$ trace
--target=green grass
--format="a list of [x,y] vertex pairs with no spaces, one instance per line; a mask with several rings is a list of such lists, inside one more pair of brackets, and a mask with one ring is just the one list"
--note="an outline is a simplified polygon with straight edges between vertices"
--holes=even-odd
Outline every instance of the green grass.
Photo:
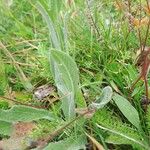
[[[48,13],[51,19],[58,38],[61,50],[69,54],[77,64],[79,70],[80,84],[84,97],[84,98],[79,93],[81,102],[83,100],[88,105],[100,96],[104,87],[108,85],[112,87],[113,91],[117,92],[127,99],[129,100],[130,90],[131,83],[137,78],[139,72],[135,65],[135,58],[137,49],[140,47],[140,44],[136,29],[129,32],[129,24],[128,19],[124,17],[123,11],[116,10],[114,5],[115,1],[106,0],[100,1],[96,0],[87,5],[86,1],[73,1],[70,7],[67,2],[68,1],[39,0]],[[0,72],[0,95],[8,96],[14,92],[15,94],[19,93],[19,98],[17,97],[18,100],[27,103],[35,101],[34,96],[32,99],[32,91],[30,88],[30,84],[34,89],[38,85],[42,85],[46,83],[54,84],[53,72],[50,71],[49,50],[56,49],[55,43],[49,37],[48,27],[35,5],[36,2],[23,0],[22,1],[14,0],[11,6],[4,5],[5,1],[0,0],[4,2],[0,4],[0,14],[1,18],[0,23],[0,40],[7,49],[12,55],[16,62],[13,62],[9,55],[3,53],[1,45],[0,46],[0,62],[2,66],[2,70]],[[146,149],[150,145],[149,138],[149,131],[150,118],[148,114],[150,113],[150,107],[147,112],[144,112],[141,105],[141,101],[145,91],[142,81],[136,85],[131,101],[131,103],[139,113],[142,128],[141,133],[125,118],[113,101],[112,101],[104,108],[96,113],[92,119],[86,120],[82,119],[74,124],[74,128],[68,128],[56,137],[55,141],[62,140],[70,136],[78,136],[84,131],[89,133],[100,143],[107,149],[111,148],[121,150],[127,145],[128,149],[137,150]],[[53,125],[57,129],[64,124],[64,117],[61,111],[60,101],[53,104],[50,108],[57,118],[61,119],[53,122],[49,122],[41,120],[37,122],[38,127],[31,135],[35,139],[47,135],[47,133],[53,131]],[[144,148],[136,142],[134,143],[120,136],[98,128],[95,124],[99,124],[111,130],[116,131],[134,139],[136,141],[143,142],[147,147]],[[1,109],[5,109],[6,102],[1,101]],[[19,64],[21,72],[16,69],[16,64]],[[136,7],[138,1],[134,1],[132,7]],[[94,20],[95,24],[91,23],[91,15]],[[21,71],[25,76],[27,81],[22,76]],[[149,38],[146,45],[149,45]],[[142,30],[143,37],[145,32]]]

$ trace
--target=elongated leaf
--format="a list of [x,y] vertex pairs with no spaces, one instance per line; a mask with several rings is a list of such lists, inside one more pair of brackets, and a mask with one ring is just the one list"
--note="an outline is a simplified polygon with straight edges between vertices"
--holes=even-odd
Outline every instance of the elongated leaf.
[[60,43],[58,39],[57,34],[54,28],[53,23],[50,17],[47,12],[39,1],[36,3],[36,7],[43,17],[47,24],[49,30],[50,36],[50,40],[51,38],[54,48],[56,48],[57,50],[61,50],[61,48]]
[[88,106],[95,109],[99,109],[104,107],[112,98],[113,92],[111,87],[109,86],[108,86],[103,89],[101,97],[99,98],[94,102],[90,105]]
[[2,135],[6,135],[10,136],[10,135],[12,131],[12,124],[8,122],[2,121],[0,121],[0,134]]
[[53,118],[52,113],[50,113],[50,112],[46,110],[38,109],[30,107],[23,106],[17,105],[15,107],[14,105],[11,109],[7,110],[2,110],[1,108],[0,113],[0,121],[4,121],[12,123],[13,122],[23,121],[26,122],[34,120],[36,120],[44,118],[50,120],[54,119]]
[[120,110],[123,114],[128,120],[129,121],[136,127],[139,129],[140,127],[140,122],[139,115],[136,109],[132,106],[130,102],[123,97],[117,94],[114,94],[113,99]]
[[75,117],[75,103],[76,93],[78,92],[79,88],[79,75],[77,66],[73,59],[68,55],[65,53],[61,51],[53,50],[51,50],[51,61],[55,63],[51,64],[53,74],[55,82],[59,92],[60,96],[63,97],[62,102],[62,108],[65,115],[68,119],[71,118]]
[[63,41],[66,53],[70,52],[68,50],[69,39],[68,41],[68,25],[67,27],[69,18],[68,15],[68,14],[66,11],[66,14],[64,16],[64,24],[63,31],[64,41]]
[[[66,80],[68,76],[70,78],[72,79],[73,85],[75,89],[76,92],[78,90],[79,80],[79,70],[75,62],[71,57],[72,56],[70,56],[64,52],[55,50],[51,50],[51,57],[54,61],[59,67],[61,73],[64,73],[61,75],[65,76],[65,78]],[[70,86],[70,83],[69,84]]]
[[148,144],[143,143],[145,142],[141,140],[139,141],[136,139],[135,139],[132,137],[120,132],[113,130],[115,129],[110,129],[97,124],[96,124],[98,128],[102,129],[103,130],[107,131],[114,134],[126,139],[132,142],[132,143],[136,143],[134,144],[139,145],[146,149],[149,149],[147,145]]
[[49,144],[44,150],[76,150],[85,149],[86,139],[86,137],[85,136],[81,136],[77,138],[73,137],[75,138],[71,137],[66,139],[62,141],[57,142],[53,143],[55,142]]

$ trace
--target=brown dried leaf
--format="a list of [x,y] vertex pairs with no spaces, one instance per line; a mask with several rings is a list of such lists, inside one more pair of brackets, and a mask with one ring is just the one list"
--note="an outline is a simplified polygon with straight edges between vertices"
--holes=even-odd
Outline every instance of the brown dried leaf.
[[34,92],[35,97],[39,99],[40,100],[41,100],[49,95],[55,91],[55,90],[54,86],[53,86],[46,84],[44,85],[43,85],[35,89]]
[[[88,118],[88,119],[91,118],[94,114],[95,113],[95,110],[91,110],[90,112],[88,108],[79,108],[75,110],[77,114],[82,115],[85,114],[84,116],[85,118]],[[87,111],[88,113],[86,113]],[[86,113],[86,114],[85,113]]]
[[86,133],[85,133],[90,140],[93,144],[95,147],[96,145],[97,150],[104,150],[103,146],[93,137],[90,135]]

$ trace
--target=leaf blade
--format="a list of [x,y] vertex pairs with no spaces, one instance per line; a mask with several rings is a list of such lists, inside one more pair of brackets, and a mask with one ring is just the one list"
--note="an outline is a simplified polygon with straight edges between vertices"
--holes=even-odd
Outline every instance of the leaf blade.
[[49,33],[50,39],[51,39],[54,46],[57,50],[61,50],[61,48],[59,40],[57,34],[53,25],[53,23],[51,19],[46,10],[45,8],[44,10],[44,8],[40,2],[38,1],[35,6],[36,6],[37,10],[39,11],[46,22],[49,30],[50,35]]
[[120,110],[123,114],[128,120],[133,125],[137,128],[140,129],[140,122],[139,115],[137,111],[130,103],[130,102],[123,97],[118,94],[115,93],[113,97],[113,99]]
[[6,110],[2,110],[1,108],[0,113],[0,121],[4,121],[12,123],[15,122],[22,121],[27,122],[35,120],[44,119],[53,120],[53,116],[51,112],[41,109],[34,108],[20,105],[16,105],[11,108],[12,109]]
[[48,143],[50,144],[43,150],[57,150],[55,149],[60,150],[74,150],[85,149],[86,139],[86,137],[85,136],[81,136],[77,138],[73,137],[70,137],[64,140],[53,143],[55,142],[52,143]]
[[77,66],[73,59],[67,54],[64,52],[55,50],[51,50],[50,59],[51,57],[51,63],[52,61],[51,67],[53,74],[56,86],[57,86],[58,90],[59,93],[62,98],[62,107],[64,114],[67,119],[70,119],[75,117],[75,100],[77,96],[77,94],[79,90],[79,74]]
[[112,98],[113,92],[111,87],[109,86],[105,87],[102,91],[102,93],[100,97],[101,98],[99,98],[94,102],[89,105],[90,108],[99,109],[103,108]]

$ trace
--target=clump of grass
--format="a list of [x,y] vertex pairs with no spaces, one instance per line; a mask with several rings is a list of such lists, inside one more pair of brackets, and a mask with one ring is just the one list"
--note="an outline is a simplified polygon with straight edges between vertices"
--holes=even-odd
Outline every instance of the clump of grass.
[[[54,79],[52,77],[53,72],[50,71],[49,54],[48,49],[58,49],[71,55],[76,62],[80,72],[81,88],[87,104],[89,104],[95,100],[101,94],[101,90],[104,86],[108,85],[112,86],[113,90],[128,98],[129,92],[129,88],[138,74],[138,71],[135,66],[133,60],[135,56],[136,50],[144,45],[149,45],[149,24],[146,20],[149,11],[146,4],[140,3],[140,7],[136,1],[131,3],[128,0],[127,4],[123,1],[89,1],[89,0],[77,2],[78,1],[68,1],[64,2],[57,0],[57,2],[40,0],[41,4],[47,11],[53,25],[55,35],[51,31],[52,38],[48,41],[48,33],[42,18],[35,8],[34,4],[28,2],[24,0],[22,1],[15,0],[7,11],[4,11],[4,6],[0,6],[2,11],[0,11],[2,18],[0,22],[0,35],[2,43],[7,49],[10,54],[11,58],[2,52],[0,58],[4,65],[0,82],[0,90],[1,94],[6,94],[7,88],[10,87],[15,91],[22,92],[26,90],[20,75],[24,75],[28,81],[33,87],[41,83],[49,82],[54,83]],[[136,142],[133,144],[131,140],[127,140],[122,137],[109,132],[110,131],[105,132],[97,127],[94,123],[98,123],[111,131],[113,130],[132,138],[136,141],[140,141],[143,137],[129,123],[122,115],[114,103],[108,105],[108,109],[104,109],[97,112],[91,121],[81,122],[79,131],[74,128],[72,132],[68,129],[54,140],[62,140],[75,133],[76,137],[82,131],[90,132],[107,150],[113,143],[113,147],[120,149],[125,145],[131,145],[130,149],[141,149],[142,147]],[[149,137],[149,120],[142,108],[140,104],[141,98],[144,92],[140,82],[135,88],[133,95],[134,102],[132,102],[135,107],[138,111],[141,121],[143,130],[147,141]],[[50,133],[53,125],[59,127],[61,121],[49,123],[40,120],[39,124],[39,128],[32,134],[41,138],[43,130]],[[54,103],[53,110],[56,116],[64,119],[60,111],[56,112],[56,109],[60,109]],[[5,103],[2,103],[2,108],[6,108]],[[16,66],[20,68],[15,70]],[[140,12],[138,8],[142,8]],[[19,70],[20,74],[16,74]]]

